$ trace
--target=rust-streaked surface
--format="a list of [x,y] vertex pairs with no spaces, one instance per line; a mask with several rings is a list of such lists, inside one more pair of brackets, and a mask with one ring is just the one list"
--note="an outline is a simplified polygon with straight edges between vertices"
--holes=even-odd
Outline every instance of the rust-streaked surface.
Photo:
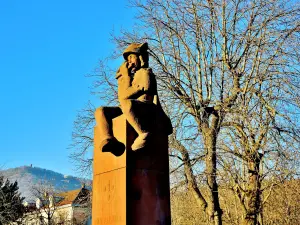
[[[126,166],[126,154],[122,154],[121,156],[117,157],[114,155],[110,153],[102,152],[98,149],[98,146],[100,146],[100,131],[101,130],[96,127],[95,126],[94,133],[94,160],[93,169],[94,174],[99,174],[116,169],[121,168]],[[113,120],[113,128],[114,136],[120,141],[124,143],[126,143],[126,121],[124,116],[123,115]]]
[[128,203],[127,220],[127,224],[134,225],[171,225],[170,212],[169,185],[166,181],[169,177],[168,174],[152,170],[133,170],[128,178],[127,182],[131,182],[128,186],[127,199]]
[[123,183],[126,183],[126,168],[122,168],[120,169],[114,170],[107,173],[97,174],[99,175],[94,176],[93,187],[97,192],[93,191],[93,224],[98,225],[122,225],[126,224],[126,188]]
[[166,135],[164,136],[158,134],[154,136],[151,144],[146,148],[135,152],[129,149],[136,136],[135,132],[126,121],[125,116],[120,116],[113,120],[113,129],[114,135],[117,139],[125,144],[126,150],[123,155],[117,157],[110,153],[97,151],[97,147],[99,143],[99,136],[97,132],[97,128],[95,128],[95,133],[94,168],[93,191],[93,204],[92,215],[93,225],[111,224],[120,225],[171,225],[170,211],[169,174],[168,151],[168,139]]

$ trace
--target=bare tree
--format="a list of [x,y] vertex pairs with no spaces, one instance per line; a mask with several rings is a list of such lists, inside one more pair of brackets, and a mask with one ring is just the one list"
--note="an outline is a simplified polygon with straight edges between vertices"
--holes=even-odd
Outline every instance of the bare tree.
[[34,211],[35,217],[32,219],[37,220],[35,219],[39,220],[39,223],[43,225],[43,224],[52,225],[56,224],[55,221],[55,213],[58,207],[56,203],[57,202],[55,199],[58,195],[58,193],[53,186],[53,185],[46,182],[40,182],[32,187],[32,194],[36,199],[36,210]]
[[[279,99],[274,103],[269,100],[278,96],[279,89],[285,87],[281,91],[291,100],[288,104],[293,103],[299,99],[296,92],[289,94],[293,90],[299,90],[295,78],[298,74],[297,68],[298,56],[295,52],[299,29],[299,9],[291,3],[276,1],[269,2],[263,1],[209,1],[205,2],[187,1],[158,1],[154,0],[145,2],[135,0],[132,4],[140,10],[138,18],[144,29],[138,28],[143,32],[124,32],[122,36],[115,39],[121,46],[128,42],[146,40],[150,42],[154,70],[157,74],[162,88],[168,91],[167,100],[173,108],[183,108],[181,115],[185,114],[179,124],[179,130],[190,121],[194,121],[195,135],[202,135],[198,149],[200,153],[204,148],[205,158],[205,171],[206,181],[210,190],[205,199],[197,187],[193,172],[188,141],[193,136],[193,132],[188,132],[189,137],[178,136],[176,131],[171,143],[174,149],[180,152],[185,168],[185,173],[190,189],[211,220],[216,224],[221,224],[222,211],[220,207],[218,192],[216,146],[221,127],[227,126],[227,118],[232,118],[237,108],[241,111],[243,102],[238,100],[250,101],[248,96],[255,95],[261,104],[267,109],[266,114],[272,113],[278,116],[263,118],[261,134],[257,136],[255,148],[260,149],[258,145],[266,135],[269,128],[266,124],[273,122],[279,115],[272,107],[283,103],[283,99]],[[249,170],[254,171],[249,180],[257,180],[256,171],[261,158],[257,151],[245,151],[248,157],[254,159],[248,163]],[[277,121],[285,122],[281,116]],[[249,204],[255,202],[252,197]]]
[[276,186],[271,194],[267,203],[264,207],[265,211],[264,216],[264,225],[281,224],[292,225],[300,223],[300,219],[299,215],[300,207],[299,203],[300,199],[300,190],[299,185],[300,187],[299,179],[290,179],[283,184]]
[[[241,218],[244,224],[262,224],[263,217],[262,213],[263,205],[267,200],[276,185],[281,183],[295,175],[297,168],[295,163],[299,158],[298,150],[300,141],[299,132],[294,128],[298,125],[291,121],[286,121],[279,126],[279,122],[283,120],[280,116],[279,110],[276,112],[279,114],[277,119],[273,113],[269,111],[271,106],[278,104],[278,96],[272,95],[273,101],[268,98],[268,107],[260,102],[256,95],[251,95],[254,99],[247,99],[236,112],[235,116],[223,122],[224,131],[224,135],[219,144],[220,154],[220,163],[225,171],[224,180],[231,184],[232,189],[240,201],[242,211],[244,212]],[[287,111],[284,115],[285,119],[289,117]],[[268,96],[269,87],[264,94]]]
[[77,172],[84,176],[90,176],[92,169],[92,165],[93,157],[92,159],[93,140],[93,136],[95,121],[94,117],[95,107],[89,102],[86,107],[86,108],[82,110],[78,113],[77,117],[74,122],[73,130],[72,135],[72,142],[69,148],[72,149],[72,153],[70,154],[70,158],[76,167]]
[[[217,156],[224,153],[224,148],[217,149],[217,143],[228,143],[237,145],[235,151],[232,146],[226,151],[232,153],[239,152],[241,159],[247,163],[250,194],[245,205],[249,209],[245,217],[250,224],[257,224],[257,214],[253,215],[253,203],[255,210],[260,207],[257,182],[260,178],[259,174],[262,154],[271,156],[271,149],[279,147],[283,148],[289,135],[297,136],[299,97],[299,55],[297,49],[299,45],[299,6],[293,1],[276,0],[272,1],[224,0],[213,1],[175,0],[153,0],[141,1],[137,0],[130,3],[137,9],[137,25],[130,31],[123,31],[121,35],[114,38],[119,50],[130,43],[148,41],[150,48],[151,66],[159,81],[160,94],[174,125],[174,133],[170,140],[170,154],[175,160],[173,171],[183,172],[183,179],[198,205],[206,214],[210,224],[222,224],[222,210],[220,204],[217,167]],[[109,71],[102,62],[98,75],[95,92],[104,99],[108,96],[106,89],[111,88],[112,97],[115,84]],[[203,192],[199,186],[204,183],[209,190]],[[229,141],[232,136],[232,132],[240,138]],[[239,116],[246,106],[246,112]],[[255,120],[246,120],[255,116]],[[103,92],[103,83],[106,88]]]

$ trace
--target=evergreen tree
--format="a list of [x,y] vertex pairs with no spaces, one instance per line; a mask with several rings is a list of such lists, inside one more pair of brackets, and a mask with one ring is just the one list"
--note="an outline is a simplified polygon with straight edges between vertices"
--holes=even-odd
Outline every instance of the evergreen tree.
[[18,191],[19,187],[17,182],[12,183],[8,180],[4,180],[3,176],[0,176],[0,225],[5,225],[17,220],[18,219],[23,215],[24,211],[24,207],[22,203],[24,199],[23,197],[20,197],[20,193]]

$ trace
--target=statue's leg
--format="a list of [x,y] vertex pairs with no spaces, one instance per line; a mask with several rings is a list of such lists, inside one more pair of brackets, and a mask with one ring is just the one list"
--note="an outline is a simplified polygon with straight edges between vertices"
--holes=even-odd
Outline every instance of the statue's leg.
[[136,111],[133,107],[134,101],[136,100],[132,100],[128,99],[129,100],[124,100],[120,101],[121,107],[123,114],[125,114],[126,118],[129,123],[134,129],[138,134],[139,135],[146,132],[142,129],[141,125],[138,120],[139,119],[138,116],[135,111]]
[[112,126],[112,120],[118,116],[122,115],[122,110],[118,107],[101,107],[96,109],[95,113],[95,117],[98,129],[101,136],[101,140],[99,148],[104,152],[111,152],[116,155],[120,155],[124,152],[125,148],[124,144],[118,141],[117,140],[113,135]]
[[133,151],[143,148],[146,144],[150,137],[150,130],[148,125],[147,127],[147,125],[151,119],[151,104],[144,103],[137,100],[133,100],[129,99],[130,100],[124,100],[120,101],[121,105],[122,112],[126,115],[126,118],[129,123],[134,129],[137,132],[138,136],[131,147]]

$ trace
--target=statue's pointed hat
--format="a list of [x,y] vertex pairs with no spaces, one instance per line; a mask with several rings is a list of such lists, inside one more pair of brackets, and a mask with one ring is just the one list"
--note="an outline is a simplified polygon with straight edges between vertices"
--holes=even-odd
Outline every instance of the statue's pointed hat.
[[133,43],[131,44],[124,50],[123,55],[124,59],[127,60],[128,55],[133,54],[131,53],[142,55],[145,53],[147,53],[148,48],[148,44],[146,43],[141,43],[143,44],[137,43]]

